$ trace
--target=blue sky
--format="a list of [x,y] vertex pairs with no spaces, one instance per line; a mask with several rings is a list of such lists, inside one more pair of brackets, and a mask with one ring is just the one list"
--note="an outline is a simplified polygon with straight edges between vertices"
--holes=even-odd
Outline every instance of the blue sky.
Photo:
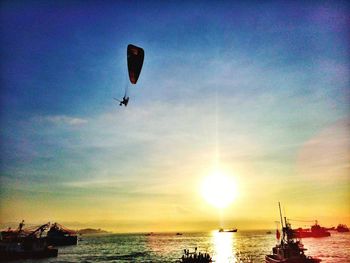
[[[349,127],[349,49],[348,45],[349,5],[344,1],[270,1],[263,3],[259,1],[242,2],[224,1],[61,1],[57,2],[37,1],[3,1],[1,9],[1,87],[1,200],[2,221],[23,219],[40,220],[47,217],[70,221],[65,215],[65,202],[72,203],[66,208],[76,212],[75,220],[84,215],[87,221],[102,220],[87,213],[84,206],[99,206],[106,211],[104,204],[112,200],[119,204],[113,208],[125,216],[109,215],[113,222],[138,215],[130,212],[141,202],[147,207],[158,198],[160,207],[174,206],[187,211],[193,195],[189,187],[181,188],[181,184],[196,185],[204,170],[209,170],[219,151],[221,164],[236,171],[242,182],[288,180],[309,180],[298,171],[307,171],[309,177],[320,182],[319,167],[326,166],[340,192],[340,197],[331,191],[335,187],[329,182],[321,183],[312,190],[300,190],[303,197],[320,201],[321,192],[329,191],[328,199],[343,203],[349,196],[349,177],[345,175],[349,170],[349,136],[345,134]],[[130,105],[121,109],[111,98],[123,95],[123,89],[127,84],[126,47],[130,42],[145,49],[145,63],[137,86],[130,86]],[[316,142],[320,151],[329,151],[340,157],[327,162],[311,149]],[[274,208],[271,202],[280,196],[278,191],[270,194],[265,205]],[[32,211],[48,210],[47,215],[35,218],[34,212],[26,211],[24,207],[30,207]],[[24,208],[22,214],[8,208],[9,204],[13,207]],[[248,207],[253,195],[242,199]],[[313,167],[306,167],[307,160],[313,160]],[[350,213],[338,208],[339,216]],[[28,201],[13,200],[16,195]],[[55,212],[46,207],[61,207]],[[300,187],[292,182],[291,189]],[[207,217],[196,220],[211,220]]]

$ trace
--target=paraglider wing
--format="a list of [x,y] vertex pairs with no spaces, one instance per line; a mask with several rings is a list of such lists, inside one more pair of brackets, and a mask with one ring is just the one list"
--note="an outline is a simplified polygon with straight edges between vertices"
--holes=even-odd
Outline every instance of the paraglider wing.
[[142,67],[144,59],[144,51],[142,48],[129,44],[127,48],[127,56],[128,70],[130,82],[133,84],[136,84],[140,74]]

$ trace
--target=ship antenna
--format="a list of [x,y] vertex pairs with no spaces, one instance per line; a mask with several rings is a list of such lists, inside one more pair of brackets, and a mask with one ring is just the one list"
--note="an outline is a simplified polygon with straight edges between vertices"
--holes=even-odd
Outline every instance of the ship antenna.
[[285,229],[283,223],[281,208],[280,202],[278,202],[279,207],[280,217],[282,229],[282,235],[281,244],[282,242],[285,238]]
[[279,207],[280,217],[282,228],[282,230],[284,226],[283,223],[282,214],[281,209],[280,202],[278,202]]

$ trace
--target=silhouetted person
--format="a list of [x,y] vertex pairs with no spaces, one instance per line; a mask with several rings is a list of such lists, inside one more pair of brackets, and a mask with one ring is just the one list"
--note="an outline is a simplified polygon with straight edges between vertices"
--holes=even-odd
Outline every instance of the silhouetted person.
[[22,220],[22,221],[19,225],[19,231],[21,231],[24,225],[24,220]]
[[120,104],[118,105],[120,106],[124,105],[126,107],[129,101],[129,97],[124,96],[122,99],[123,100],[119,100],[115,98],[113,99],[117,100]]
[[119,105],[121,106],[124,105],[126,107],[128,103],[129,99],[129,97],[124,96],[122,100],[122,102],[121,100]]

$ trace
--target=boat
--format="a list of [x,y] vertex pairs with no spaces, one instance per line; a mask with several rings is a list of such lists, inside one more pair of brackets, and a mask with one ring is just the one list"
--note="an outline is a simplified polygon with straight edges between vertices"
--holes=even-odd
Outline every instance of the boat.
[[348,229],[347,225],[343,224],[339,224],[336,229],[338,232],[349,232],[349,227]]
[[237,229],[233,229],[225,230],[222,228],[220,228],[218,232],[222,233],[223,232],[237,232],[238,230]]
[[47,241],[49,245],[57,246],[61,246],[76,245],[78,240],[77,234],[75,231],[68,229],[61,225],[57,223],[54,223],[50,228],[48,232],[47,233]]
[[183,234],[179,232],[175,234],[177,235],[178,236],[184,235]]
[[184,249],[182,257],[177,261],[175,262],[184,263],[208,263],[213,262],[211,257],[208,253],[204,253],[198,252],[197,254],[197,249],[196,247],[194,252],[189,252],[189,250],[188,249]]
[[314,225],[311,226],[311,229],[304,229],[300,228],[293,230],[293,233],[296,238],[307,238],[312,237],[314,238],[327,237],[331,235],[331,233],[327,231],[327,229],[319,225],[317,220],[316,220]]
[[266,234],[272,234],[272,232],[271,231],[267,231]]
[[9,229],[5,231],[1,231],[0,250],[0,261],[20,260],[25,259],[45,258],[52,257],[57,257],[58,250],[48,245],[46,237],[42,236],[43,232],[48,228],[49,224],[50,223],[40,226],[33,230],[28,229],[24,229],[24,221],[22,221],[17,229],[13,230]]
[[13,260],[30,259],[44,258],[53,257],[57,257],[58,254],[58,250],[47,245],[47,243],[42,239],[34,239],[26,242],[14,243],[0,242],[0,262],[5,261]]
[[[265,256],[265,263],[317,263],[322,261],[320,259],[307,256],[303,253],[307,250],[301,242],[301,241],[296,239],[290,224],[284,216],[284,222],[283,224],[281,209],[279,204],[280,215],[281,219],[282,231],[282,237],[280,243],[275,246],[272,250],[272,254]],[[279,240],[280,237],[279,232],[277,229],[276,236]]]

